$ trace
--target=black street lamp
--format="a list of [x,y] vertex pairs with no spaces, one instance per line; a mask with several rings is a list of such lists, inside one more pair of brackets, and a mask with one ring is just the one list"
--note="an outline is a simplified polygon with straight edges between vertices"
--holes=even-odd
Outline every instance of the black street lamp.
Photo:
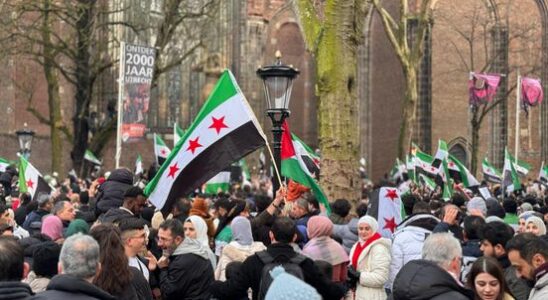
[[24,128],[16,131],[16,134],[18,138],[19,142],[20,148],[19,154],[23,156],[27,161],[30,156],[32,143],[35,132],[27,127],[27,123],[24,123]]
[[[281,137],[283,132],[282,125],[285,119],[290,115],[289,104],[294,80],[300,72],[291,66],[283,65],[281,61],[281,51],[275,51],[276,61],[274,65],[259,67],[257,74],[263,81],[266,101],[268,106],[266,113],[272,121],[273,145],[273,152],[275,163],[277,168],[281,173]],[[276,192],[279,188],[279,179],[273,180],[273,192],[274,198]]]

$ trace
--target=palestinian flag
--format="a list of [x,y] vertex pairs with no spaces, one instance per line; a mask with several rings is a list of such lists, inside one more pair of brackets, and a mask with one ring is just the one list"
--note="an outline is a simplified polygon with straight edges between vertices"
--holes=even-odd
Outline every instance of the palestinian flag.
[[96,165],[102,165],[102,163],[93,153],[93,152],[88,149],[89,150],[86,150],[84,155],[84,159]]
[[539,172],[539,176],[538,179],[541,183],[546,184],[548,183],[548,166],[545,166],[543,161]]
[[0,158],[0,172],[5,172],[7,167],[10,165],[10,162],[7,160],[3,158]]
[[143,173],[142,159],[140,154],[138,154],[137,157],[135,164],[135,175],[138,175]]
[[154,132],[154,151],[157,163],[161,166],[169,155],[171,151],[166,145],[162,138]]
[[175,147],[180,139],[182,138],[184,134],[184,130],[176,123],[174,123],[173,131],[173,147]]
[[503,174],[503,180],[502,184],[504,187],[504,191],[510,192],[521,189],[521,184],[519,179],[519,175],[514,166],[515,158],[509,153],[507,149],[505,149],[505,156]]
[[27,161],[24,157],[20,156],[19,167],[19,192],[26,192],[30,193],[32,200],[37,194],[42,193],[49,194],[53,189],[44,179],[40,173],[31,163]]
[[156,175],[145,188],[145,192],[151,202],[164,213],[169,212],[176,198],[189,194],[215,175],[224,170],[243,157],[266,144],[266,138],[253,112],[230,71],[225,70],[194,121],[162,165]]
[[293,142],[294,140],[294,145],[296,153],[301,153],[301,157],[307,168],[310,173],[314,175],[315,178],[319,178],[320,166],[320,157],[308,146],[300,139],[296,135],[292,133],[291,135]]
[[449,154],[447,149],[448,149],[446,142],[440,139],[438,143],[438,148],[433,161],[432,166],[439,168],[441,164],[444,159],[447,159]]
[[369,196],[370,201],[369,204],[367,214],[375,218],[378,223],[378,231],[383,237],[390,238],[394,232],[398,224],[400,224],[403,218],[402,215],[403,206],[401,202],[399,190],[396,188],[382,187],[371,192]]
[[230,184],[231,172],[229,171],[222,171],[209,180],[207,182],[205,186],[204,193],[214,195],[220,192],[228,193],[226,192],[228,192],[230,188]]
[[[480,185],[479,181],[475,178],[467,168],[455,157],[449,154],[449,158],[448,167],[450,175],[454,179],[458,177],[458,180],[454,180],[460,184],[461,181],[466,188],[476,187]],[[456,170],[456,175],[455,173]]]
[[489,163],[487,158],[485,158],[482,162],[483,177],[485,181],[493,183],[501,183],[502,181],[502,175],[500,171],[499,171],[493,166]]
[[319,203],[323,203],[329,214],[331,210],[326,196],[316,180],[314,179],[312,174],[308,169],[302,157],[307,154],[302,152],[305,148],[299,146],[297,141],[293,140],[286,120],[283,125],[281,157],[281,175],[286,177],[311,189]]

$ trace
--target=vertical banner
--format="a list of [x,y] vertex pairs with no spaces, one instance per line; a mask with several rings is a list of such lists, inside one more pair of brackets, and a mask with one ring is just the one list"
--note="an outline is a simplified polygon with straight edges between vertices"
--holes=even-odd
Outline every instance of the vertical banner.
[[123,68],[124,72],[123,77],[123,89],[122,128],[121,133],[123,142],[130,142],[144,138],[146,132],[147,114],[149,107],[151,83],[154,69],[155,48],[130,44],[124,43]]

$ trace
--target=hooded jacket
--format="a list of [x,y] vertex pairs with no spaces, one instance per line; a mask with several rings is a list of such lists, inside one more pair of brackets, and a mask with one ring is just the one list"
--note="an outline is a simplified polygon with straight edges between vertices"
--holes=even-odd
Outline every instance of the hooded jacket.
[[107,300],[112,300],[116,299],[115,297],[92,284],[84,280],[70,275],[63,274],[53,277],[48,286],[46,291],[38,294],[31,299],[41,300],[44,299],[60,299],[83,300],[90,300],[94,299]]
[[349,253],[354,244],[358,241],[358,222],[359,218],[352,218],[348,224],[342,225],[338,225],[334,224],[332,236],[337,238],[342,239],[342,244],[346,252]]
[[101,215],[99,214],[105,213],[111,208],[117,208],[123,205],[124,192],[133,185],[133,176],[132,172],[126,169],[120,169],[112,170],[113,171],[105,182],[99,186],[98,191],[96,198],[96,215]]
[[190,299],[210,299],[210,293],[209,289],[214,280],[213,269],[208,252],[202,248],[200,243],[194,240],[189,239],[185,239],[176,249],[170,258],[170,262],[167,268],[160,269],[160,289],[162,292],[162,298],[165,300],[175,299],[179,300]]
[[396,277],[393,286],[392,293],[389,299],[398,300],[443,300],[447,299],[456,300],[461,300],[474,299],[474,295],[472,291],[460,285],[448,272],[437,265],[433,262],[421,259],[408,262],[400,271]]
[[440,220],[432,215],[423,213],[410,216],[399,225],[397,231],[394,233],[391,251],[391,259],[389,277],[386,287],[390,289],[396,276],[400,269],[411,260],[420,259],[422,256],[422,249],[425,240],[431,233]]
[[17,281],[4,281],[0,283],[0,299],[13,300],[18,300],[29,299],[33,293],[29,285],[25,283]]

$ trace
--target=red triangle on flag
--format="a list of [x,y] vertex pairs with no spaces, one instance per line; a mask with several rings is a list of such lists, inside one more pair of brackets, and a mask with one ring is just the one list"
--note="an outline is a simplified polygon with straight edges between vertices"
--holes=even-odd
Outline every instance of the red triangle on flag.
[[282,128],[283,130],[281,142],[281,158],[282,160],[290,158],[296,155],[291,136],[289,128],[287,121],[284,121]]

